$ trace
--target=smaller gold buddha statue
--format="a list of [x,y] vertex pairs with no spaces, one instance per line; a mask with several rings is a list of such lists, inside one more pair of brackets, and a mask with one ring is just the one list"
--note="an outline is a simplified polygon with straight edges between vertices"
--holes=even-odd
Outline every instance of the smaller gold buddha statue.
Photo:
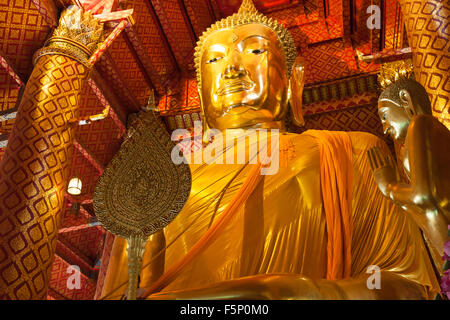
[[401,181],[400,176],[396,171],[396,166],[391,158],[384,156],[378,147],[368,150],[368,154],[376,183],[383,194],[410,213],[425,233],[434,250],[433,259],[437,265],[442,265],[441,256],[443,252],[443,246],[447,236],[447,227],[450,222],[450,148],[450,131],[432,115],[430,101],[424,87],[412,78],[412,66],[404,61],[390,63],[384,66],[380,75],[380,83],[385,89],[379,97],[378,106],[378,113],[382,121],[384,133],[390,135],[399,146],[398,158],[408,182]]

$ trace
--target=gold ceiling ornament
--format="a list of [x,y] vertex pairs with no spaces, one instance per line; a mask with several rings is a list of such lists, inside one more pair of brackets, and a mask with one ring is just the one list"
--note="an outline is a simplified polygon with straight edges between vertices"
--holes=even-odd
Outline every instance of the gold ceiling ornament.
[[46,42],[43,48],[36,52],[33,60],[35,63],[40,56],[48,54],[60,54],[72,58],[89,67],[90,67],[89,58],[97,49],[104,37],[103,30],[103,24],[100,20],[95,18],[92,14],[76,6],[72,5],[63,11],[60,17],[58,26],[53,32],[51,36]]
[[132,133],[124,142],[120,149],[111,161],[100,178],[93,196],[93,202],[96,216],[105,229],[116,235],[127,239],[128,243],[129,274],[128,299],[133,301],[136,297],[136,293],[145,245],[149,236],[167,226],[178,214],[182,209],[189,196],[191,188],[191,174],[189,166],[183,163],[177,165],[172,161],[171,154],[175,146],[168,133],[153,112],[143,112],[132,123],[129,129]]
[[262,24],[271,29],[276,33],[281,45],[282,51],[285,58],[288,79],[290,77],[293,65],[297,55],[296,45],[292,36],[288,30],[275,20],[266,16],[258,11],[254,5],[252,0],[244,0],[238,12],[228,17],[218,21],[205,31],[199,39],[195,50],[194,59],[197,74],[198,90],[201,91],[201,66],[200,62],[203,51],[204,42],[208,36],[217,31],[225,29],[237,27],[243,25],[256,23],[257,24]]
[[60,18],[58,26],[54,31],[49,41],[56,38],[66,38],[84,47],[89,51],[90,55],[96,50],[101,39],[103,36],[103,23],[98,19],[94,18],[92,14],[74,5],[67,8]]
[[405,60],[401,60],[392,62],[384,63],[381,68],[380,72],[378,76],[378,80],[380,85],[383,89],[387,88],[391,84],[403,79],[409,79],[414,78],[412,59],[407,59]]

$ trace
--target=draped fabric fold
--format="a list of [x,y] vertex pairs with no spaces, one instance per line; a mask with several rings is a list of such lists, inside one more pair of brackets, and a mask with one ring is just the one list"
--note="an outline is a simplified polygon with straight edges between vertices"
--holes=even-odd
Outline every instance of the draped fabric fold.
[[[141,282],[140,286],[146,288],[146,292],[169,292],[205,287],[225,281],[256,275],[284,274],[304,276],[313,279],[356,279],[367,276],[367,268],[375,264],[381,270],[400,276],[396,278],[417,283],[430,292],[437,292],[439,288],[422,239],[420,231],[415,222],[380,193],[374,181],[366,154],[367,150],[375,146],[386,147],[380,139],[367,133],[349,132],[306,131],[302,134],[280,134],[280,143],[280,167],[277,174],[261,177],[257,164],[190,164],[193,180],[191,194],[183,210],[164,230],[165,240],[164,258],[164,274],[156,281]],[[119,288],[123,276],[109,273],[104,286]],[[143,274],[152,272],[152,257],[144,258]],[[123,288],[104,293],[105,298],[119,295]],[[125,274],[126,268],[108,267],[113,269]],[[365,284],[360,290],[368,290]],[[122,255],[119,251],[111,255]]]
[[322,195],[327,227],[327,279],[334,280],[350,277],[351,273],[351,247],[353,227],[352,220],[352,197],[353,183],[352,144],[350,138],[346,132],[335,132],[310,130],[305,133],[312,136],[319,141],[320,149],[320,178]]
[[142,297],[145,297],[152,293],[160,291],[170,283],[177,275],[181,270],[201,253],[205,247],[213,241],[219,233],[222,228],[233,216],[239,207],[244,204],[257,185],[261,180],[262,176],[260,173],[261,167],[261,163],[253,167],[243,185],[230,203],[227,208],[217,221],[212,226],[180,261],[169,270],[148,289],[146,291]]

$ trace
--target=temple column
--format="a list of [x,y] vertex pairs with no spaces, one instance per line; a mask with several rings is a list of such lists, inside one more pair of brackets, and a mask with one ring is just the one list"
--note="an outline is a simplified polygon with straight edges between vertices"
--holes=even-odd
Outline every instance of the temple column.
[[450,130],[450,116],[449,112],[450,102],[450,83],[448,80],[448,74],[450,59],[448,53],[450,49],[448,40],[449,36],[448,19],[450,8],[447,0],[399,0],[403,17],[405,23],[409,44],[412,48],[414,69],[416,79],[420,84],[424,86],[428,93],[431,101],[433,115],[446,125]]
[[59,224],[64,202],[64,195],[67,185],[74,132],[72,122],[76,120],[81,90],[90,70],[88,59],[100,39],[103,26],[92,15],[82,12],[76,7],[63,12],[58,26],[44,48],[36,53],[34,59],[35,66],[26,86],[18,111],[15,124],[9,136],[9,140],[0,167],[0,299],[46,299],[52,263],[55,250]]

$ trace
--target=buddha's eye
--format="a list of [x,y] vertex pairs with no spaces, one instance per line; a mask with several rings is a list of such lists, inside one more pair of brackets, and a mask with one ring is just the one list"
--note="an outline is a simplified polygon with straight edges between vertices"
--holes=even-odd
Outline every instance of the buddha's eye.
[[216,62],[222,59],[222,57],[217,57],[213,58],[207,61],[207,64],[211,64]]
[[265,50],[267,49],[253,49],[255,50],[251,50],[251,54],[252,53],[256,55],[259,55],[267,51]]

